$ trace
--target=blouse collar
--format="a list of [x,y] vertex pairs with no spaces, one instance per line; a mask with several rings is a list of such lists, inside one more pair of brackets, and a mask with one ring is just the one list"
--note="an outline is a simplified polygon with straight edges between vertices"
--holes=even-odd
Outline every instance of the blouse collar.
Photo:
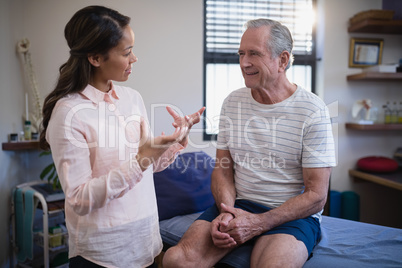
[[106,93],[101,91],[89,84],[86,87],[81,93],[83,95],[90,100],[96,104],[100,102],[104,101],[111,104],[115,102],[115,100],[119,100],[118,92],[117,94],[116,89],[113,84],[112,82],[111,84],[111,89],[107,92]]

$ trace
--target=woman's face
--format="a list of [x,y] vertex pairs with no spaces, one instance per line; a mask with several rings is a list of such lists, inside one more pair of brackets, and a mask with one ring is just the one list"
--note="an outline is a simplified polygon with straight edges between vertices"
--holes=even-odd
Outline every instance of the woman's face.
[[110,80],[122,82],[127,80],[132,71],[131,67],[132,63],[136,62],[137,58],[132,51],[134,43],[134,34],[130,26],[126,26],[124,29],[122,38],[119,42],[117,46],[109,50],[107,57],[103,56],[98,56],[98,63],[95,69],[94,76],[92,80],[94,86],[99,89],[103,91],[105,88],[107,92],[110,88],[108,86]]

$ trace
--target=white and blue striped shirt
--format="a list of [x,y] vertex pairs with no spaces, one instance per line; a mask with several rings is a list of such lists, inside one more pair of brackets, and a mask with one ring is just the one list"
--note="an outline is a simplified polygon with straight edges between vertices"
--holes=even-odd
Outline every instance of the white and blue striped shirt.
[[[330,119],[328,109],[322,100],[316,95],[298,87],[294,94],[282,102],[268,105],[259,103],[252,97],[250,88],[241,88],[231,93],[224,101],[221,112],[217,148],[224,150],[229,150],[234,163],[235,185],[237,193],[237,199],[247,199],[275,209],[289,199],[300,194],[304,191],[304,186],[302,168],[332,167],[336,165],[334,144]],[[321,212],[314,215],[320,219]]]

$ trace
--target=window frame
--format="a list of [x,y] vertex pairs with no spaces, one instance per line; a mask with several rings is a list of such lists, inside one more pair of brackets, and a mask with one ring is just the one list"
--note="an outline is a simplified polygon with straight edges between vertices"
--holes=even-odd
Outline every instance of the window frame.
[[[207,4],[205,3],[209,0],[204,0],[203,11],[203,19],[204,17],[203,26],[203,36],[204,40],[203,49],[203,104],[206,109],[207,93],[207,85],[206,81],[207,65],[213,63],[220,64],[218,63],[229,64],[239,64],[239,57],[237,53],[227,53],[211,52],[207,52],[207,37],[206,32],[207,22],[206,15],[207,13],[206,8]],[[311,92],[316,94],[316,79],[317,57],[317,51],[316,24],[313,24],[312,29],[312,47],[310,55],[294,55],[294,60],[292,65],[311,66]],[[217,141],[217,134],[210,134],[206,133],[207,125],[207,119],[203,121],[203,141]],[[313,10],[317,10],[317,5],[316,0],[312,0]]]

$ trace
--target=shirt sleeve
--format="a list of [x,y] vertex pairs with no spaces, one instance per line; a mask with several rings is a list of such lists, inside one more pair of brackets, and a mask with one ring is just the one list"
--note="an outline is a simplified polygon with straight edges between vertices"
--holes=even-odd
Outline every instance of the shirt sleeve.
[[169,147],[169,149],[163,153],[161,157],[154,163],[154,166],[153,171],[155,172],[159,172],[167,168],[176,158],[180,151],[184,149],[184,148],[181,144],[177,143]]
[[65,196],[66,203],[71,206],[78,215],[85,215],[96,209],[104,206],[114,199],[121,197],[137,184],[142,178],[142,172],[134,157],[121,163],[119,167],[111,169],[104,175],[97,177],[93,177],[90,154],[91,149],[96,144],[87,143],[86,139],[85,126],[76,117],[71,116],[73,109],[65,105],[56,106],[47,129],[46,138],[51,147],[52,155],[56,168]]
[[331,121],[327,107],[325,105],[321,108],[316,111],[311,115],[311,119],[306,123],[306,127],[304,132],[303,141],[302,166],[305,168],[331,167],[336,166],[336,161],[334,141],[332,131]]

